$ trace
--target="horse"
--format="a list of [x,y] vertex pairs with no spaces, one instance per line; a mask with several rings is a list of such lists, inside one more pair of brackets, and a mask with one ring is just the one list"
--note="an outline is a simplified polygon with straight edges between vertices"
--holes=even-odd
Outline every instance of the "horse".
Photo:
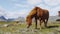
[[49,18],[49,11],[45,9],[39,8],[41,7],[36,7],[32,10],[31,11],[27,16],[26,19],[27,24],[27,28],[29,28],[30,27],[32,23],[32,19],[35,18],[35,27],[37,30],[37,20],[41,21],[40,22],[40,30],[41,28],[41,23],[44,22],[45,27],[47,27],[47,23]]

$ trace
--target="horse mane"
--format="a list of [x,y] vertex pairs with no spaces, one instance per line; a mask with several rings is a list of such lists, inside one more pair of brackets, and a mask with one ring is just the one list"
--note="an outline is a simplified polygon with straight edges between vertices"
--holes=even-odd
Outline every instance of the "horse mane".
[[33,8],[30,12],[29,15],[30,16],[32,16],[32,14],[36,14],[37,10],[37,9],[42,10],[42,8],[38,7]]

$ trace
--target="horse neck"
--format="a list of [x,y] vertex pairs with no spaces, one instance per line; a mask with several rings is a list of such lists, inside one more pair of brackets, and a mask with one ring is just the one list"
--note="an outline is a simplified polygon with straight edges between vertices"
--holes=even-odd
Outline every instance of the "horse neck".
[[30,15],[30,18],[33,19],[34,17],[34,15]]

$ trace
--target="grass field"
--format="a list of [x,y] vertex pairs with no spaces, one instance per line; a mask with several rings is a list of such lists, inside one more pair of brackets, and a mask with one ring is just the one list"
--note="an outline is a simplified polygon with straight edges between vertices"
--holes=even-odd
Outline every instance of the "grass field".
[[[42,23],[42,29],[41,30],[39,29],[40,26],[39,26],[39,24],[38,24],[38,29],[34,29],[35,25],[34,25],[35,23],[32,23],[32,26],[29,28],[29,31],[26,31],[26,24],[25,23],[19,23],[19,24],[15,22],[0,22],[0,34],[60,34],[60,22],[56,22],[55,20],[54,22],[48,22],[48,27],[46,28],[44,27],[44,24]],[[7,27],[5,24],[9,24]],[[4,25],[4,26],[3,26]]]

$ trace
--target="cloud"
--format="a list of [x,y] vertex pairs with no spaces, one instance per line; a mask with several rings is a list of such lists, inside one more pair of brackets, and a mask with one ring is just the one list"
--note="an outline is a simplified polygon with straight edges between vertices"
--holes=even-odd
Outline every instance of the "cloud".
[[6,10],[1,6],[0,6],[0,10]]
[[43,9],[51,10],[50,9],[50,7],[43,4],[41,4],[37,5],[37,6]]
[[49,6],[54,6],[52,7],[57,6],[60,4],[60,0],[43,0],[44,3]]
[[9,0],[12,1],[20,1],[18,0]]
[[4,9],[4,8],[0,6],[0,16],[3,16],[8,19],[9,18],[14,18],[21,17],[19,16],[25,17],[29,11],[25,9],[13,11],[8,11]]
[[19,16],[14,14],[16,13],[14,12],[9,12],[11,11],[7,12],[6,13],[5,17],[8,19],[9,18],[17,18]]
[[51,15],[55,15],[53,16],[58,15],[58,11],[60,11],[60,6],[58,6],[56,7],[50,10],[52,11],[51,12],[50,11]]
[[3,16],[7,13],[5,11],[7,10],[5,9],[1,6],[0,7],[0,16]]
[[31,5],[34,5],[42,2],[42,0],[27,0],[27,3]]
[[18,10],[18,12],[16,11],[10,12],[12,11],[7,12],[6,17],[7,18],[16,18],[21,17],[19,16],[25,17],[27,12],[29,11],[26,10]]
[[9,11],[8,11],[4,8],[1,6],[0,7],[0,16],[4,16],[6,19],[14,17],[14,14],[16,13]]
[[18,2],[20,0],[8,0],[6,1],[14,2]]
[[15,4],[16,7],[28,7],[28,5],[27,4],[23,5],[25,4]]

